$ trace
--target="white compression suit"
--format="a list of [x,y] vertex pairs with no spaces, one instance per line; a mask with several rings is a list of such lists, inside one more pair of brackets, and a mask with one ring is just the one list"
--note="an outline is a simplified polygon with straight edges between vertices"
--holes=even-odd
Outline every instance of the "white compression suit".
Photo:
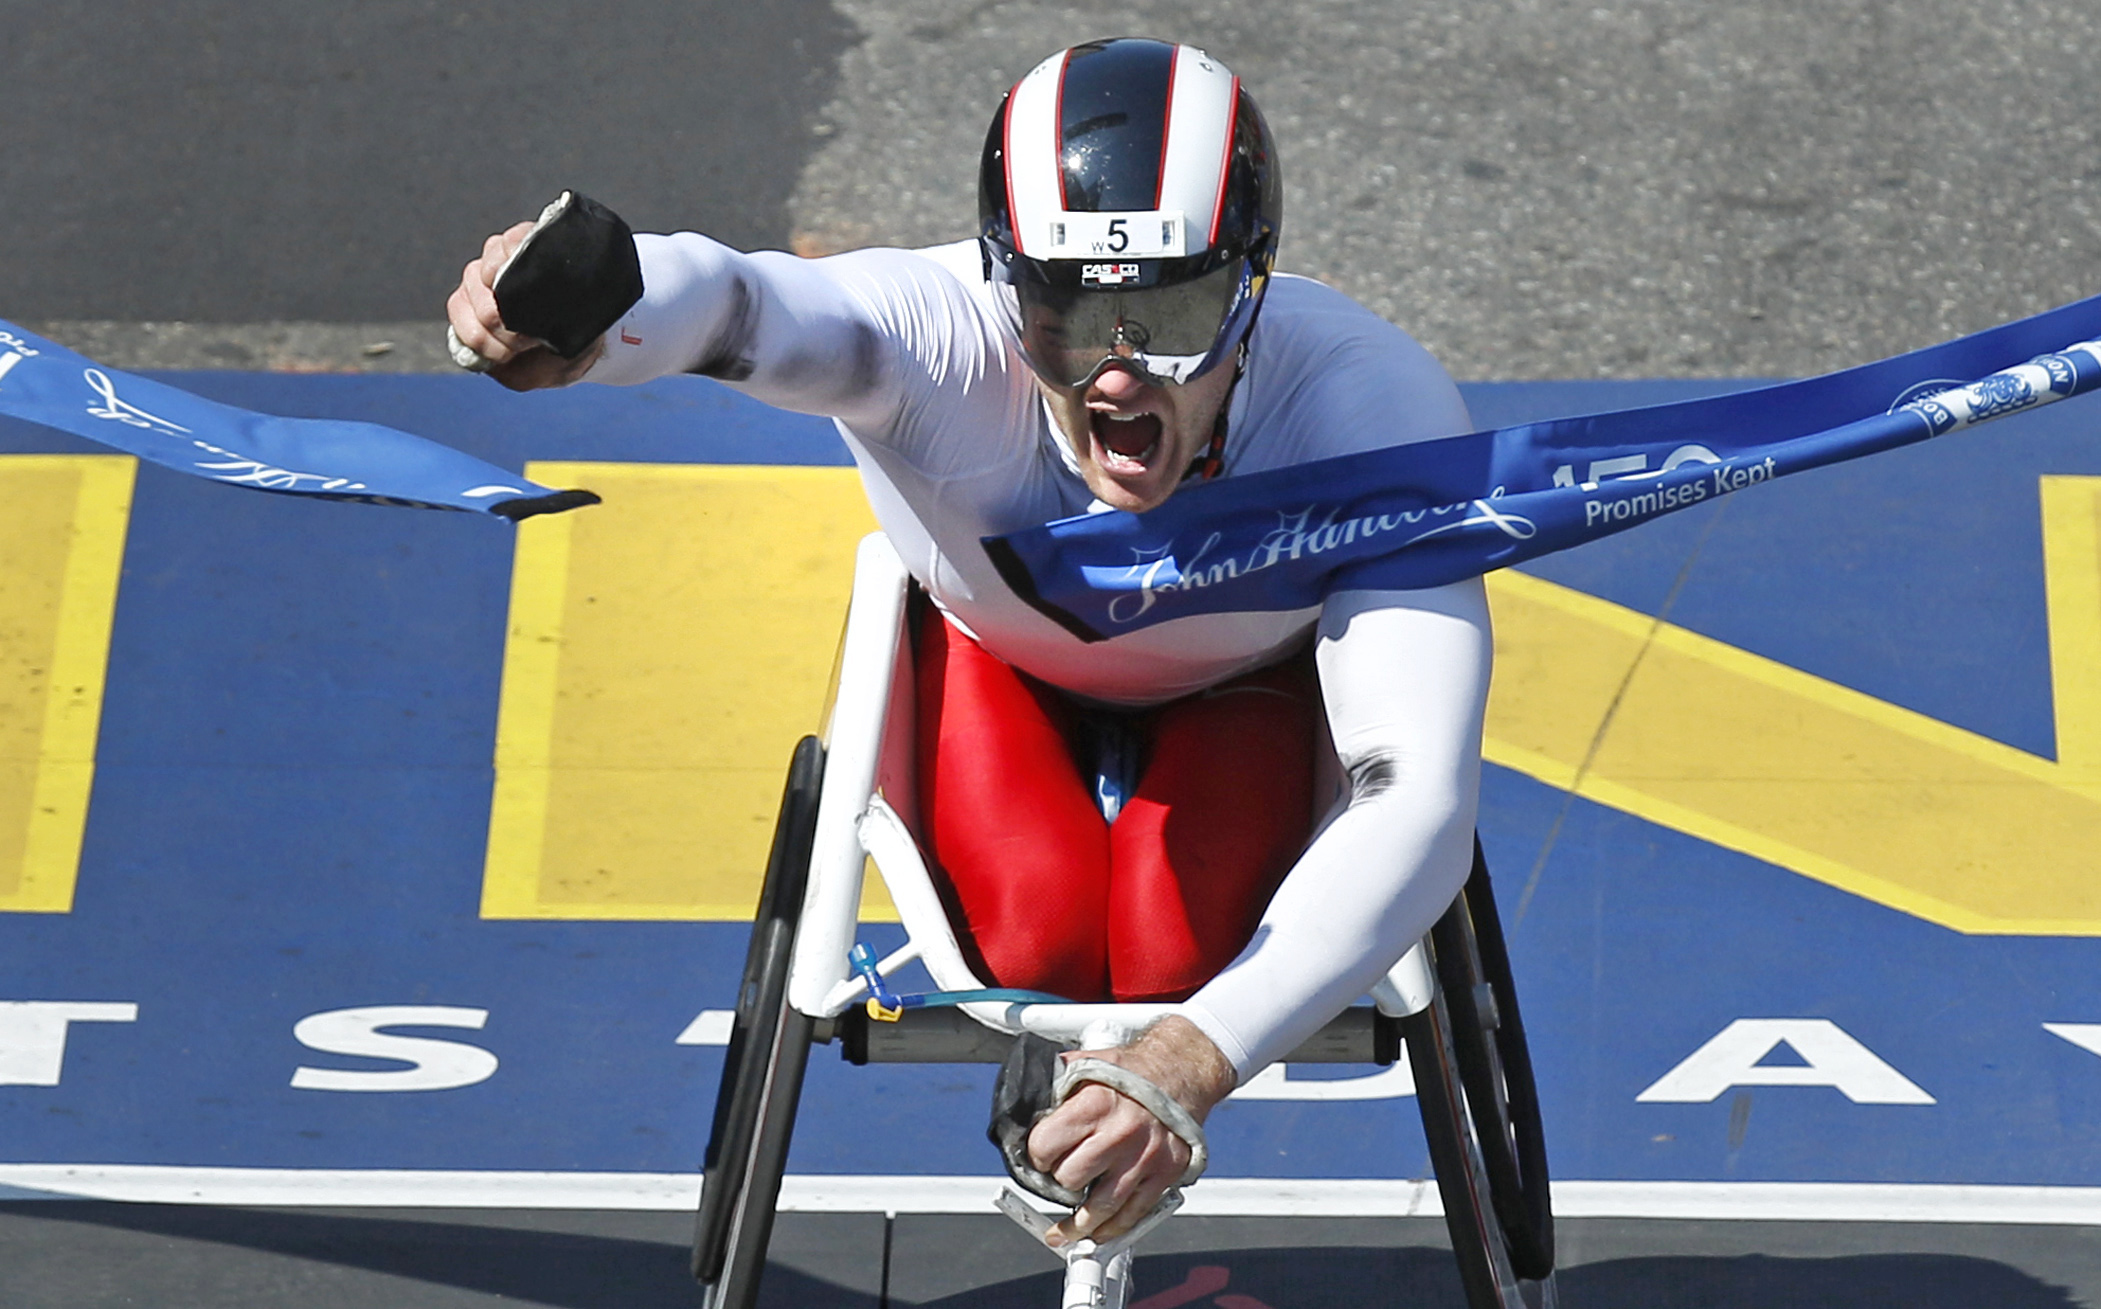
[[[1022,602],[996,574],[979,539],[1104,507],[1093,500],[986,283],[975,241],[916,251],[875,248],[813,261],[778,253],[743,254],[691,233],[638,237],[646,294],[614,332],[586,380],[626,385],[677,372],[701,372],[778,408],[833,417],[857,463],[876,516],[911,572],[947,614],[997,657],[1078,696],[1121,706],[1167,702],[1276,660],[1318,623],[1317,672],[1347,795],[1278,889],[1248,947],[1180,1008],[1248,1079],[1365,992],[1447,907],[1469,870],[1492,639],[1479,579],[1419,592],[1339,592],[1316,609],[1187,617],[1099,643],[1085,644]],[[1274,278],[1230,402],[1223,476],[1469,431],[1466,410],[1449,376],[1415,341],[1339,293],[1306,278]]]

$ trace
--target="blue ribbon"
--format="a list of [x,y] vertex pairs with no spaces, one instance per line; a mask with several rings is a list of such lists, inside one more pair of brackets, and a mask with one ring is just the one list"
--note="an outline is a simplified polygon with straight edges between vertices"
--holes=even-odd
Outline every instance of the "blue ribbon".
[[231,485],[274,492],[399,506],[485,512],[513,520],[598,502],[591,491],[557,491],[437,443],[372,423],[268,416],[202,398],[95,362],[5,321],[0,321],[0,414],[74,434],[184,473]]
[[1688,402],[1524,424],[1186,486],[1147,514],[1099,513],[982,540],[993,561],[1016,593],[1083,640],[1097,641],[1196,613],[1299,610],[1345,589],[1413,589],[1441,585],[1595,540],[1659,516],[1792,473],[1883,451],[2101,387],[2101,295],[1934,347],[1816,378]]

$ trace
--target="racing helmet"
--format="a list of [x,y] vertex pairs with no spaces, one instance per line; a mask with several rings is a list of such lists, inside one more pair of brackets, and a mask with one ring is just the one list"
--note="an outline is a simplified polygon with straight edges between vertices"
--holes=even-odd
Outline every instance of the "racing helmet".
[[1080,44],[1039,63],[1006,94],[989,127],[980,172],[980,238],[987,275],[1027,360],[1043,380],[1060,387],[1081,387],[1118,362],[1155,381],[1185,383],[1235,357],[1254,321],[1272,270],[1281,218],[1281,187],[1273,139],[1254,101],[1225,66],[1195,46],[1124,37]]

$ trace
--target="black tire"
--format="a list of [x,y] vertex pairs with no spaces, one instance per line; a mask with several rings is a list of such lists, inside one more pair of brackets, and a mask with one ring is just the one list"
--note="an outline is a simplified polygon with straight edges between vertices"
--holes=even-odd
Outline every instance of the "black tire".
[[1440,987],[1451,999],[1451,1023],[1461,1077],[1490,1184],[1490,1193],[1510,1251],[1512,1265],[1521,1278],[1542,1279],[1554,1268],[1554,1241],[1548,1168],[1534,1075],[1487,867],[1477,840],[1473,869],[1462,894],[1431,934]]
[[1432,932],[1431,947],[1439,983],[1432,1007],[1402,1021],[1428,1147],[1469,1309],[1509,1309],[1553,1303],[1553,1233],[1544,1144],[1530,1065],[1484,861],[1478,849],[1468,886]]
[[1427,1144],[1468,1309],[1514,1309],[1524,1303],[1490,1195],[1490,1185],[1459,1076],[1447,998],[1440,990],[1430,1008],[1401,1020]]
[[823,750],[815,736],[802,738],[793,754],[748,949],[706,1153],[692,1259],[692,1275],[707,1288],[703,1302],[711,1309],[751,1309],[755,1305],[815,1022],[787,1004],[788,975],[808,876],[824,762]]

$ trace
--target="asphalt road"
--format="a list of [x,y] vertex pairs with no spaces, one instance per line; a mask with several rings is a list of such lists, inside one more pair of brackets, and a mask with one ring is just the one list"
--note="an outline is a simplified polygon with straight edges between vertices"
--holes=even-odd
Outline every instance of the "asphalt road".
[[968,235],[976,148],[999,92],[1040,56],[1080,37],[1135,29],[1203,43],[1242,72],[1279,133],[1291,191],[1283,264],[1333,280],[1423,338],[1462,378],[1803,374],[1879,356],[2101,290],[2101,7],[2073,0],[1667,1],[1579,6],[1515,0],[1397,6],[1365,0],[1273,7],[1246,0],[1049,4],[1004,0],[782,0],[763,6],[649,0],[591,13],[539,0],[504,5],[387,0],[329,9],[226,0],[50,6],[0,0],[0,233],[0,316],[22,321],[389,324],[437,320],[443,293],[484,232],[532,212],[565,185],[595,193],[643,227],[694,226],[740,245],[821,249]]
[[[690,1219],[681,1214],[504,1210],[264,1210],[61,1202],[0,1207],[0,1294],[11,1309],[271,1309],[294,1304],[353,1309],[467,1309],[524,1304],[556,1309],[673,1309],[698,1303],[684,1266]],[[1838,1236],[1827,1224],[1590,1220],[1561,1224],[1559,1291],[1568,1309],[1987,1309],[2074,1309],[2100,1303],[2101,1273],[2074,1228],[1846,1225]],[[1403,1303],[1414,1309],[1458,1309],[1464,1302],[1438,1219],[1183,1218],[1168,1223],[1146,1242],[1137,1264],[1138,1295],[1165,1303],[1257,1309],[1347,1309]],[[777,1226],[758,1309],[1041,1309],[1059,1298],[1056,1262],[999,1216],[786,1214]],[[1230,1293],[1177,1298],[1177,1289],[1206,1283]]]
[[799,227],[855,239],[927,241],[958,233],[951,212],[998,90],[1074,33],[1140,26],[1204,44],[1243,75],[1278,133],[1289,189],[1282,265],[1329,279],[1418,335],[1462,378],[1805,374],[1885,355],[2101,290],[2101,7],[2075,0],[1827,0],[1658,0],[1577,5],[1518,0],[1396,5],[1365,0],[1282,6],[1183,0],[1140,7],[957,0],[841,0],[868,39],[847,54],[827,121],[838,128],[806,170],[792,202]]
[[781,246],[790,236],[787,204],[854,29],[821,0],[771,0],[765,5],[638,0],[608,10],[540,0],[380,0],[352,5],[285,5],[246,0],[127,0],[55,7],[0,0],[0,225],[10,249],[0,268],[0,317],[17,319],[371,322],[443,318],[442,298],[487,232],[534,213],[565,186],[605,198],[641,227],[696,226],[742,246]]

